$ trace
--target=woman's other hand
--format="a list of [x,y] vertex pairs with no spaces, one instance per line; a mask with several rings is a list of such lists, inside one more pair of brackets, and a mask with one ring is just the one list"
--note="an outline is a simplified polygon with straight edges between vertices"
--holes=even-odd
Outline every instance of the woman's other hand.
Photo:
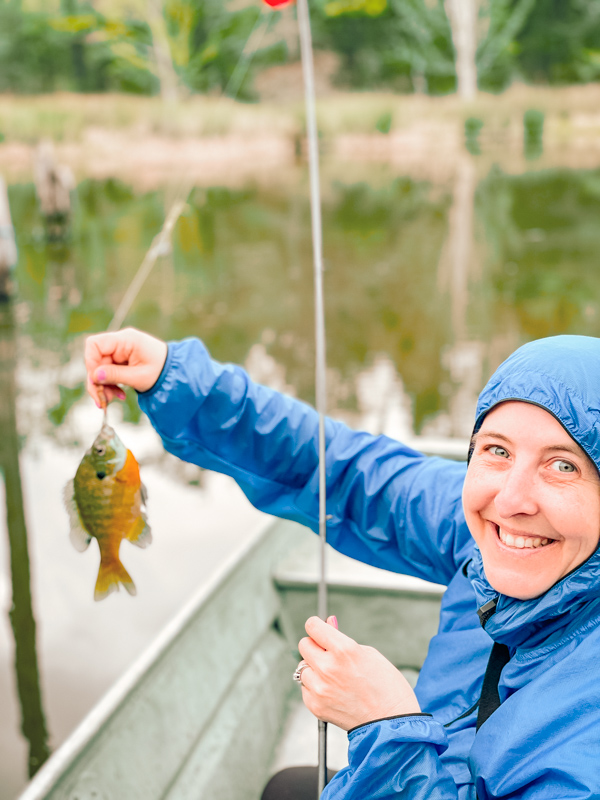
[[374,648],[360,645],[328,623],[315,616],[308,619],[305,626],[308,635],[299,642],[299,650],[303,659],[310,667],[303,670],[301,680],[303,699],[306,706],[319,719],[330,722],[347,731],[361,724],[380,719],[405,714],[419,714],[420,709],[417,699],[408,682],[396,667]]
[[102,387],[107,403],[115,398],[124,399],[124,393],[118,384],[129,386],[140,392],[149,390],[156,382],[163,368],[167,355],[167,346],[165,342],[133,328],[127,328],[116,332],[100,333],[87,338],[85,348],[85,362],[88,375],[87,386],[88,391],[98,406],[102,405],[98,388]]

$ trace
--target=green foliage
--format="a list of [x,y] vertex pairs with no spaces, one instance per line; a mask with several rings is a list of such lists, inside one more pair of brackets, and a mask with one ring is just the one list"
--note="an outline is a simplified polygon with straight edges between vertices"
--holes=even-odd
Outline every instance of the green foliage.
[[524,115],[524,151],[527,159],[532,160],[541,156],[543,151],[543,131],[545,114],[541,111],[536,109],[528,109]]
[[149,72],[142,54],[150,39],[146,24],[135,20],[127,24],[117,24],[94,11],[90,6],[82,5],[77,9],[70,8],[68,14],[58,15],[43,11],[25,12],[17,0],[0,0],[0,91],[32,93],[66,90],[93,92],[116,90],[152,93],[157,90],[156,78]]
[[484,124],[482,119],[475,117],[470,117],[465,120],[465,145],[467,150],[473,155],[480,155],[481,151],[479,141],[479,135]]
[[392,113],[388,111],[383,113],[378,119],[376,123],[376,130],[382,133],[386,134],[390,132],[393,119]]
[[194,0],[194,16],[190,31],[189,46],[190,58],[181,73],[187,85],[195,91],[206,92],[217,89],[236,95],[242,99],[253,98],[252,84],[253,78],[258,69],[285,61],[287,56],[287,49],[282,42],[258,50],[250,59],[242,55],[245,46],[252,32],[260,25],[272,24],[278,17],[277,12],[262,12],[260,7],[247,7],[235,12],[228,12],[221,0]]
[[600,79],[600,0],[537,0],[517,40],[516,62],[520,72],[528,81],[559,84],[589,82]]
[[507,86],[513,76],[515,69],[515,55],[519,49],[517,41],[537,0],[490,0],[482,7],[482,17],[487,17],[488,27],[487,34],[480,44],[477,55],[478,78],[480,87],[487,90],[499,91]]
[[455,85],[454,54],[449,26],[442,0],[431,3],[422,0],[313,0],[311,12],[314,30],[315,46],[336,51],[342,59],[338,79],[339,83],[362,89],[388,87],[404,91],[427,90],[431,93],[449,92]]
[[[173,76],[194,92],[226,91],[246,100],[254,99],[253,80],[258,70],[289,60],[285,42],[271,35],[271,45],[244,53],[250,35],[268,25],[276,32],[281,13],[263,9],[259,2],[239,8],[218,0],[163,0],[161,12],[151,18],[142,0],[106,0],[102,4],[88,0],[61,0],[61,13],[45,10],[43,5],[24,7],[21,0],[0,0],[0,91],[47,92],[63,89],[88,92],[119,91],[152,94],[160,92],[157,42],[172,62]],[[455,52],[444,0],[310,0],[314,47],[336,52],[341,59],[336,83],[350,88],[445,93],[456,89]],[[479,41],[476,61],[480,89],[500,91],[516,78],[535,83],[563,84],[600,80],[600,0],[480,0]]]
[[53,425],[58,426],[62,424],[71,408],[78,402],[85,393],[85,384],[81,382],[73,387],[69,387],[62,385],[58,385],[60,399],[58,403],[47,411],[48,416]]
[[52,29],[48,24],[48,15],[43,13],[23,13],[19,3],[8,0],[0,0],[0,91],[27,92],[49,91],[62,88],[68,88],[73,79],[74,67],[74,54],[71,45],[73,37],[69,34]]
[[479,84],[482,89],[500,91],[516,77],[532,83],[567,84],[593,81],[600,79],[600,0],[489,0],[484,7],[484,16],[488,17],[488,33],[480,45],[477,57]]

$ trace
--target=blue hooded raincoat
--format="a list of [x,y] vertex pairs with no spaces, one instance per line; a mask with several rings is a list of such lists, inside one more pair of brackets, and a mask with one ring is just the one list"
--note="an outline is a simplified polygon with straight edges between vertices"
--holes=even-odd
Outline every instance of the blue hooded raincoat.
[[[530,800],[600,800],[600,550],[538,598],[522,601],[497,594],[486,580],[479,552],[466,525],[460,497],[467,465],[425,456],[386,437],[353,431],[340,422],[326,421],[328,541],[341,552],[375,566],[445,584],[439,629],[431,644],[415,690],[424,713],[368,723],[349,732],[349,766],[339,772],[323,793],[324,800],[381,800],[398,797],[413,800],[488,800],[502,798]],[[187,461],[233,476],[254,505],[266,512],[318,529],[318,416],[310,406],[253,383],[240,367],[214,362],[198,339],[170,344],[166,364],[154,388],[140,396],[140,403],[169,451]],[[600,469],[600,340],[572,335],[534,341],[517,350],[493,375],[478,400],[476,429],[492,406],[513,398],[536,404],[551,412]],[[493,640],[506,644],[512,657],[501,673],[499,691],[502,704],[475,734],[478,699]],[[476,610],[496,597],[497,609],[482,629]]]

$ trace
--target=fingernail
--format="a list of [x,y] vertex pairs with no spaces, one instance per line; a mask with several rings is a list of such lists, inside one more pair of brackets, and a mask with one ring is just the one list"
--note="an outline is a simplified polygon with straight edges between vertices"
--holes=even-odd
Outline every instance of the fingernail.
[[101,409],[102,408],[101,404],[97,401],[95,401],[96,403],[97,408]]
[[339,629],[337,618],[336,616],[332,615],[327,618],[327,623],[333,626],[335,629]]
[[106,381],[106,374],[105,370],[102,370],[102,369],[97,371],[96,376],[97,381],[102,382]]

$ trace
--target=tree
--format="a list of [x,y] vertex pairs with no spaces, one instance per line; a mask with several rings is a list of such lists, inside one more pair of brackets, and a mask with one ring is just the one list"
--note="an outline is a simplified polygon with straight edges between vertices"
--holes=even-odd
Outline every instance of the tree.
[[452,31],[452,38],[456,55],[455,65],[457,77],[457,90],[462,99],[469,101],[473,99],[477,90],[476,43],[476,28],[478,7],[477,0],[445,0],[445,5]]
[[[104,29],[110,37],[110,21],[116,21],[126,26],[132,22],[145,22],[150,32],[150,39],[147,50],[147,66],[157,77],[162,98],[169,103],[178,98],[179,77],[173,63],[173,56],[162,0],[93,0],[93,5],[109,22],[109,26]],[[133,43],[123,41],[121,35],[113,46],[120,57],[130,57],[136,67],[140,65],[139,52]],[[168,5],[172,7],[178,4],[182,4],[182,0],[169,0]]]
[[338,77],[339,82],[358,88],[378,88],[386,86],[403,91],[426,91],[440,93],[451,91],[455,86],[454,58],[450,28],[441,0],[322,0],[313,0],[314,43],[317,47],[333,50],[341,56],[341,66]]

